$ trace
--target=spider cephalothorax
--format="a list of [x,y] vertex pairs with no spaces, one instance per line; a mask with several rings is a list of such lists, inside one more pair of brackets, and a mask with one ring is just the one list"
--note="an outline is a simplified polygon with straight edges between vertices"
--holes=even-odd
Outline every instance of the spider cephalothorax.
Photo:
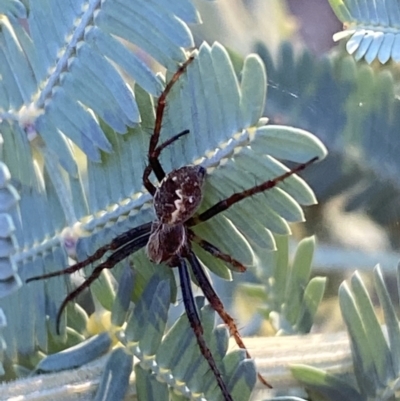
[[203,198],[203,188],[206,172],[205,168],[198,166],[185,166],[168,173],[161,182],[159,187],[156,191],[153,202],[155,213],[158,221],[163,224],[173,225],[183,223],[193,216],[200,204]]

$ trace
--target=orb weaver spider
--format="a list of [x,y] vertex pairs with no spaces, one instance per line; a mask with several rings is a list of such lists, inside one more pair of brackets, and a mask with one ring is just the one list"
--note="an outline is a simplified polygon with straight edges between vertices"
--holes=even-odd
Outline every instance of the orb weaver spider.
[[[239,347],[245,350],[248,358],[250,357],[234,320],[225,309],[192,248],[192,242],[197,244],[210,254],[232,265],[236,271],[243,272],[247,269],[242,263],[225,253],[209,242],[195,234],[191,228],[208,220],[246,198],[270,189],[290,176],[303,170],[318,159],[316,156],[279,176],[243,191],[236,193],[220,201],[200,214],[196,213],[203,198],[203,185],[206,179],[206,169],[199,165],[180,167],[166,174],[159,160],[162,151],[183,136],[190,133],[187,129],[159,144],[162,123],[167,95],[195,57],[191,56],[181,65],[166,85],[157,102],[155,125],[149,142],[148,163],[143,173],[143,185],[152,196],[156,219],[153,221],[131,229],[115,238],[86,259],[60,271],[29,278],[27,282],[73,273],[99,260],[108,252],[113,252],[94,269],[90,276],[64,299],[57,314],[56,325],[58,333],[62,313],[67,304],[93,283],[104,269],[110,269],[133,253],[144,247],[150,260],[156,264],[164,263],[173,268],[178,268],[183,301],[187,316],[201,352],[208,363],[214,375],[225,401],[234,401],[213,356],[204,339],[202,324],[195,304],[187,262],[205,297],[226,325]],[[153,172],[159,183],[158,188],[149,180]],[[259,373],[259,380],[267,386],[271,387]]]

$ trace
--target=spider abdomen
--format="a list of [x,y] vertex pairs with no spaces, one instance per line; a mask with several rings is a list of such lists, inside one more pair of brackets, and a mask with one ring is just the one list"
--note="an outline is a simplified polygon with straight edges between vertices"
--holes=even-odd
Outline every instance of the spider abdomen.
[[177,266],[177,257],[182,256],[186,253],[188,240],[187,230],[184,224],[171,225],[154,222],[152,227],[152,231],[147,244],[146,249],[147,254],[150,260],[158,264],[164,262],[171,266]]
[[184,166],[169,173],[161,182],[155,193],[153,202],[156,215],[159,222],[163,224],[173,225],[183,223],[193,216],[200,205],[203,197],[203,186],[206,172],[205,168],[198,166]]

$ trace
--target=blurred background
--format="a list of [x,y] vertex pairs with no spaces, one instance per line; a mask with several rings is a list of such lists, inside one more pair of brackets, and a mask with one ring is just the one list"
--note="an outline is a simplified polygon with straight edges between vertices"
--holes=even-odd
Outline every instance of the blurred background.
[[[342,328],[336,296],[339,284],[358,268],[368,283],[374,266],[379,262],[385,272],[387,285],[394,290],[396,281],[395,276],[400,242],[398,202],[400,194],[397,123],[396,110],[399,106],[394,79],[397,73],[395,65],[390,62],[384,65],[374,62],[370,65],[363,60],[355,62],[353,57],[348,55],[342,43],[334,43],[332,36],[342,30],[342,24],[335,15],[327,1],[314,0],[302,1],[227,0],[211,1],[195,0],[203,21],[202,25],[192,27],[198,45],[204,39],[212,43],[216,39],[240,56],[256,51],[267,65],[268,85],[265,113],[271,123],[289,125],[306,129],[320,138],[328,148],[329,156],[323,162],[308,169],[303,175],[316,193],[319,204],[305,209],[307,222],[293,226],[292,253],[299,239],[315,234],[317,241],[313,263],[313,274],[328,276],[326,298],[319,313],[322,327],[317,325],[313,330]],[[392,291],[393,300],[397,302],[397,291]]]
[[[396,287],[396,270],[399,258],[400,238],[399,233],[400,167],[399,148],[400,104],[398,99],[397,68],[394,62],[380,63],[376,60],[367,63],[362,56],[358,61],[346,51],[345,43],[334,43],[332,36],[342,30],[342,24],[334,14],[327,0],[268,0],[194,0],[204,24],[191,25],[197,47],[204,39],[210,43],[217,41],[227,47],[239,79],[244,56],[256,52],[266,65],[268,86],[264,114],[272,124],[286,125],[306,130],[319,137],[328,149],[330,155],[322,162],[311,166],[302,175],[314,191],[319,203],[305,208],[306,222],[290,226],[293,234],[289,239],[276,236],[277,252],[267,252],[257,248],[255,266],[243,275],[235,274],[234,280],[227,282],[211,274],[216,290],[226,306],[238,320],[242,335],[304,334],[310,331],[329,333],[345,329],[339,308],[338,287],[357,270],[361,272],[375,304],[379,308],[372,283],[372,270],[378,262],[382,267],[394,304],[399,305]],[[89,314],[96,309],[89,291],[78,301]],[[169,323],[173,323],[182,312],[183,306],[179,296],[177,306],[172,307]],[[148,55],[132,46],[145,61],[151,63]],[[82,319],[82,332],[88,336],[86,321]],[[59,350],[60,343],[50,344],[50,351]],[[79,285],[83,280],[83,274],[73,277]],[[20,365],[35,366],[36,361],[24,362]],[[109,320],[107,324],[96,331],[109,330]],[[112,278],[110,288],[114,291],[117,286]],[[63,295],[54,287],[54,297]],[[44,339],[46,329],[40,326]],[[302,316],[310,311],[310,316]]]

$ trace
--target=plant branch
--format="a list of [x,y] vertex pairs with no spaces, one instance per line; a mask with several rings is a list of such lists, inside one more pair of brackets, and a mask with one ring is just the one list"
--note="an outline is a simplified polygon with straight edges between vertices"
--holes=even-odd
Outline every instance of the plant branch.
[[[298,386],[290,371],[290,364],[306,364],[326,370],[330,373],[346,373],[352,371],[352,362],[349,344],[346,332],[325,334],[314,334],[302,336],[255,338],[249,338],[243,339],[256,361],[257,369],[273,386],[275,390]],[[75,370],[66,371],[32,377],[0,385],[0,392],[2,399],[13,399],[13,397],[22,397],[27,401],[44,401],[56,399],[60,401],[73,400],[92,400],[98,385],[103,369],[108,357],[106,356]],[[257,383],[253,393],[253,399],[257,399],[261,396],[265,397],[267,390],[261,383]],[[130,382],[129,399],[136,400],[135,376],[132,372]],[[229,348],[234,347],[233,340]]]

